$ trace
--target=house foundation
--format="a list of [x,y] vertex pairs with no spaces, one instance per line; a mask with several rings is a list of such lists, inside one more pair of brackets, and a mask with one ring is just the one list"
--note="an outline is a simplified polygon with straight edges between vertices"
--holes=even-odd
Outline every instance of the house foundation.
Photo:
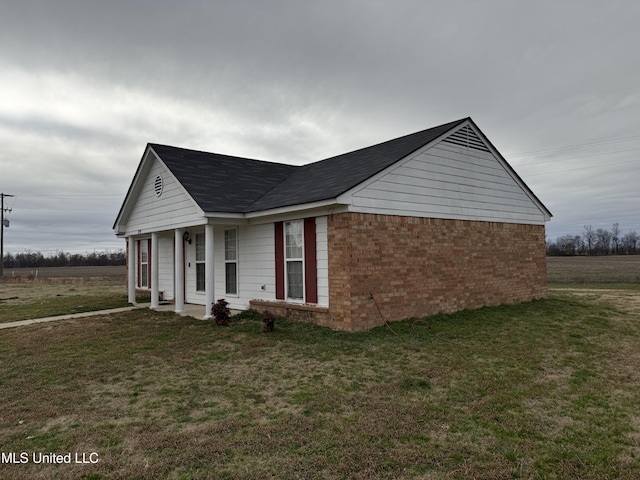
[[255,300],[250,300],[250,308],[261,312],[268,311],[272,313],[276,316],[280,316],[295,321],[310,323],[322,326],[331,326],[329,319],[329,308],[305,304],[296,304],[279,301]]

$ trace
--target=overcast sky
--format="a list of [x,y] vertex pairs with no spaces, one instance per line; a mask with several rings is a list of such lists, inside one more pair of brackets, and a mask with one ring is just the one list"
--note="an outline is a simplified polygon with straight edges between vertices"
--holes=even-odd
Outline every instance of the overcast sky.
[[582,233],[584,225],[607,229],[616,221],[623,232],[640,231],[640,65],[637,52],[640,41],[640,2],[607,0],[385,1],[306,1],[30,0],[0,0],[0,191],[16,197],[4,199],[12,226],[5,230],[5,251],[80,252],[124,248],[111,229],[147,142],[152,142],[299,165],[470,116],[554,215],[546,230],[549,238],[568,233]]

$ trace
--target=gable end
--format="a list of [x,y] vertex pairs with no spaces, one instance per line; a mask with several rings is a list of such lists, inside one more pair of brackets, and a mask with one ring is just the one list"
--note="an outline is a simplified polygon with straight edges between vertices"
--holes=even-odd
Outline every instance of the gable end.
[[543,224],[552,216],[472,121],[468,119],[466,123],[421,148],[339,198],[353,212],[389,214],[393,215],[526,224]]

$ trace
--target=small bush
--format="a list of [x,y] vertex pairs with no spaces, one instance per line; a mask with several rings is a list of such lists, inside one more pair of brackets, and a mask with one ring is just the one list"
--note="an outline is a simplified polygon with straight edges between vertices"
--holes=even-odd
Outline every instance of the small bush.
[[275,323],[275,317],[271,312],[267,311],[265,311],[262,320],[263,324],[262,333],[266,333],[274,331]]
[[212,312],[215,319],[217,325],[224,326],[228,326],[231,313],[228,307],[228,302],[225,301],[225,299],[219,299],[216,303],[212,305]]

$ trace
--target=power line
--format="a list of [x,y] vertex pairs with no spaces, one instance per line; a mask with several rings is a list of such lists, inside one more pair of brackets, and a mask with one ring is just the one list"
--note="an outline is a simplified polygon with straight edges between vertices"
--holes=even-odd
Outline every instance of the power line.
[[35,198],[74,198],[78,197],[82,198],[91,197],[124,197],[124,194],[63,194],[59,195],[28,195],[28,197]]
[[546,149],[518,153],[506,155],[504,156],[507,158],[521,157],[535,155],[543,153],[551,153],[559,151],[580,148],[599,145],[618,143],[632,141],[636,140],[640,140],[640,136],[629,136],[631,137],[626,137],[615,139],[604,140],[593,142],[578,144],[563,146]]
[[627,160],[627,161],[608,163],[605,165],[596,165],[582,166],[574,168],[562,170],[557,170],[538,173],[530,174],[525,174],[526,177],[533,177],[537,176],[554,174],[588,169],[593,168],[608,168],[612,166],[615,166],[639,162],[636,160]]
[[539,165],[547,163],[554,163],[570,161],[582,158],[586,158],[590,157],[606,155],[613,155],[621,153],[626,153],[640,150],[640,147],[631,149],[624,150],[620,150],[609,152],[603,152],[593,153],[577,156],[573,156],[565,158],[559,159],[550,160],[539,162],[533,162],[529,163],[517,164],[518,167],[524,167],[528,166]]

